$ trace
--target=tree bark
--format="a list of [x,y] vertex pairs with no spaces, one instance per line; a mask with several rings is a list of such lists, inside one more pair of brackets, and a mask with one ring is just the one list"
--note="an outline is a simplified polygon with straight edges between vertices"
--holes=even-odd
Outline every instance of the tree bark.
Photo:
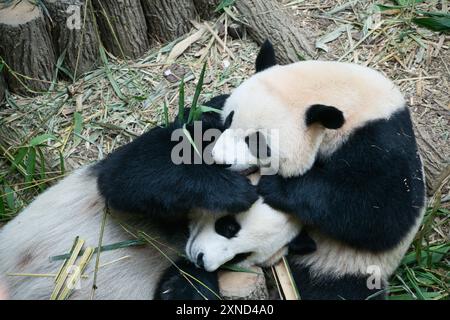
[[150,34],[150,36],[160,42],[164,42],[171,41],[189,32],[192,26],[190,21],[196,18],[197,14],[196,9],[192,0],[141,0]]
[[116,56],[124,58],[127,57],[135,59],[143,55],[149,48],[150,43],[148,38],[147,27],[143,11],[140,2],[136,0],[93,0],[93,5],[96,11],[97,21],[100,31],[102,41],[107,50]]
[[216,15],[215,10],[218,6],[220,4],[221,0],[193,0],[196,9],[201,19],[208,20],[212,18]]
[[51,38],[46,27],[45,19],[40,9],[36,6],[27,1],[21,1],[0,10],[0,54],[3,58],[8,66],[6,76],[7,83],[11,91],[21,94],[29,95],[48,90],[52,80],[55,63],[55,56]]
[[298,19],[285,9],[275,0],[240,0],[235,2],[235,6],[241,15],[242,19],[247,23],[248,33],[256,42],[260,44],[269,39],[277,50],[277,59],[282,64],[286,64],[301,60],[311,58],[314,54],[314,50],[307,36],[308,32],[298,24]]
[[99,59],[99,41],[93,16],[93,10],[91,0],[81,1],[83,0],[45,0],[45,5],[49,11],[53,22],[52,35],[55,48],[59,56],[65,53],[64,60],[64,65],[71,73],[75,78],[79,75],[94,69]]
[[219,285],[221,296],[226,300],[268,300],[268,292],[263,271],[260,267],[251,267],[250,269],[256,273],[226,271],[219,271],[218,277],[219,279]]

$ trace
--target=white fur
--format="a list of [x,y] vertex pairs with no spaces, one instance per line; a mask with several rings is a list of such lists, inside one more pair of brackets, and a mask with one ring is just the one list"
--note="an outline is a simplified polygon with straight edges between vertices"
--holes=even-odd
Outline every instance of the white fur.
[[[234,142],[242,145],[245,137],[242,130],[251,133],[261,129],[279,131],[277,154],[279,158],[279,173],[286,177],[300,175],[310,169],[318,153],[330,154],[344,142],[350,133],[370,120],[388,118],[397,110],[404,107],[405,103],[403,96],[394,83],[375,70],[354,64],[346,63],[318,61],[305,61],[283,66],[275,66],[253,76],[240,85],[226,101],[223,114],[224,119],[233,111],[235,112],[230,128],[220,136],[213,150],[214,160],[220,163],[225,159],[232,165],[237,155],[222,155],[234,149],[228,146]],[[337,130],[328,130],[316,124],[306,128],[305,115],[307,108],[314,104],[322,104],[336,107],[344,113],[345,123],[343,127]]]
[[[55,285],[52,278],[20,277],[7,276],[9,273],[56,274],[63,261],[50,262],[50,257],[67,253],[70,249],[76,236],[86,240],[86,246],[96,247],[98,243],[102,218],[104,214],[104,202],[97,190],[96,178],[89,173],[90,167],[75,172],[39,196],[21,213],[0,231],[0,276],[7,285],[10,299],[49,299]],[[152,299],[159,274],[171,264],[151,246],[144,247],[132,247],[102,252],[100,258],[100,265],[128,256],[129,257],[99,269],[95,299]],[[118,223],[117,218],[154,237],[160,236],[151,226],[132,221],[116,213],[113,218],[108,215],[103,240],[103,245],[134,239]],[[85,273],[90,277],[81,281],[81,289],[73,291],[72,299],[89,299],[93,281],[94,257]],[[172,239],[171,245],[182,253],[183,244]],[[169,250],[162,248],[173,259],[176,255]],[[164,237],[158,240],[165,241]]]
[[383,280],[387,281],[399,265],[403,257],[410,245],[421,224],[425,209],[423,209],[421,215],[417,219],[415,224],[408,233],[398,245],[392,249],[384,252],[376,253],[354,249],[333,239],[329,238],[318,232],[308,231],[308,233],[315,242],[317,246],[317,250],[310,254],[302,256],[298,256],[294,263],[300,265],[309,266],[313,276],[319,276],[324,275],[338,278],[345,275],[369,276],[370,267],[378,267]]
[[[235,217],[241,228],[235,237],[229,239],[218,234],[215,230],[215,223],[222,215],[213,215],[209,212],[201,213],[197,213],[191,224],[191,233],[186,249],[189,258],[195,263],[199,253],[204,253],[204,266],[207,271],[214,271],[222,265],[230,260],[238,254],[252,252],[250,256],[238,265],[245,267],[256,265],[261,265],[272,264],[286,252],[282,249],[300,232],[301,227],[297,219],[292,216],[276,210],[264,203],[262,198],[259,198],[248,211],[236,215]],[[260,177],[252,177],[254,184]]]

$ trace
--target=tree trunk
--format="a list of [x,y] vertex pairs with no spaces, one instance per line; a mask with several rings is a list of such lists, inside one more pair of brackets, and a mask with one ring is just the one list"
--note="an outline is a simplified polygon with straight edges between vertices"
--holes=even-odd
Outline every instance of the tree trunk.
[[268,292],[263,271],[260,267],[252,267],[250,268],[255,273],[243,272],[223,271],[219,271],[218,275],[220,292],[222,297],[226,300],[264,300],[268,299]]
[[91,70],[95,67],[99,58],[99,40],[96,33],[96,28],[92,13],[93,11],[91,0],[81,1],[83,0],[45,0],[45,5],[49,11],[53,22],[52,35],[55,48],[59,56],[65,52],[64,65],[71,73],[75,79],[79,75]]
[[137,58],[143,55],[149,48],[149,42],[146,23],[143,11],[139,1],[135,0],[93,0],[93,4],[98,18],[97,22],[100,30],[102,41],[107,50],[119,57]]
[[38,7],[27,1],[21,1],[0,11],[0,54],[4,59],[10,70],[7,70],[6,79],[10,90],[17,93],[24,94],[37,93],[37,91],[45,91],[49,88],[53,75],[55,63],[55,56],[51,38],[46,27],[45,20],[41,11]]
[[150,36],[161,42],[171,41],[189,32],[192,26],[190,20],[195,19],[197,15],[193,0],[141,0],[150,34]]
[[218,6],[220,4],[221,0],[193,0],[196,9],[200,17],[201,18],[205,20],[209,20],[215,16],[216,15],[215,10]]
[[247,24],[249,34],[254,40],[260,44],[268,38],[277,49],[277,58],[280,63],[286,64],[309,58],[315,54],[312,46],[306,35],[308,32],[298,24],[298,18],[295,18],[290,12],[286,10],[275,0],[240,0],[235,2],[235,6],[241,15],[241,17]]

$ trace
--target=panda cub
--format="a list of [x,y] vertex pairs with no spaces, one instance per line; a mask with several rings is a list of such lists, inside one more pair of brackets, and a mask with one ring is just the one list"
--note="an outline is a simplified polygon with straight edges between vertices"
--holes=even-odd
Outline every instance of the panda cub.
[[[275,53],[270,42],[265,42],[257,59],[257,73],[241,84],[225,102],[222,118],[227,127],[216,143],[212,151],[215,163],[231,165],[230,169],[240,171],[255,165],[262,167],[274,162],[278,168],[276,174],[263,175],[258,185],[258,192],[266,204],[280,211],[292,214],[300,220],[305,230],[316,244],[318,250],[302,256],[290,255],[291,266],[303,299],[361,299],[385,297],[388,280],[398,266],[419,228],[425,210],[425,193],[423,169],[417,148],[409,112],[403,96],[394,83],[375,70],[350,63],[315,61],[304,61],[288,65],[276,65]],[[262,161],[255,156],[246,140],[253,135],[258,135],[267,142],[270,156]]]

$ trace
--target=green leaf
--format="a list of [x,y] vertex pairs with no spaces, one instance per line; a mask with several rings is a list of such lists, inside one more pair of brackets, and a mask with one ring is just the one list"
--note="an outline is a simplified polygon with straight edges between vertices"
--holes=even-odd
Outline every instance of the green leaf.
[[14,171],[18,166],[22,166],[22,164],[23,160],[28,153],[29,149],[30,148],[25,147],[21,147],[23,148],[20,148],[14,158],[13,163],[12,161],[11,171]]
[[39,187],[43,192],[45,189],[45,184],[44,182],[46,178],[45,165],[45,159],[44,155],[42,151],[39,147],[36,147],[36,149],[38,153],[40,161],[40,178],[41,182],[39,183]]
[[82,116],[79,112],[75,112],[74,115],[74,146],[76,146],[81,142],[81,138],[80,138],[83,127],[83,121]]
[[198,109],[202,112],[200,113],[214,112],[220,114],[222,114],[222,110],[215,108],[207,106],[201,105]]
[[403,6],[397,5],[387,5],[377,4],[377,6],[381,12],[385,11],[394,10],[399,10],[404,8]]
[[219,4],[215,10],[216,13],[220,12],[226,8],[232,6],[234,4],[235,0],[222,0]]
[[185,135],[190,143],[193,147],[196,153],[201,157],[201,155],[190,133],[186,128],[186,124],[184,124],[182,130]]
[[[441,261],[447,254],[450,250],[450,244],[441,244],[443,245],[432,246],[427,249],[423,248],[420,253],[420,259],[419,264],[427,265],[427,259],[428,255],[431,255],[431,264],[435,264]],[[402,264],[407,265],[414,265],[417,261],[416,252],[413,251],[407,254],[402,260]]]
[[180,83],[179,90],[178,110],[178,120],[180,123],[184,123],[184,119],[185,103],[185,87],[184,78],[182,78]]
[[409,6],[420,3],[425,1],[427,0],[395,0],[393,1],[399,5],[404,7]]
[[450,16],[446,15],[448,16],[417,17],[412,19],[412,22],[419,26],[427,28],[431,30],[440,32],[444,32],[448,33],[450,30]]
[[13,189],[7,185],[6,184],[4,188],[5,192],[6,202],[10,210],[15,210],[15,193]]
[[65,164],[64,157],[62,152],[58,150],[59,154],[60,170],[62,175],[66,174],[65,173]]
[[200,94],[202,90],[204,79],[206,68],[206,61],[203,65],[199,78],[194,95],[190,111],[188,120],[188,124],[194,121],[198,120],[198,116],[197,105],[199,98]]
[[44,135],[40,135],[34,138],[30,141],[30,145],[31,147],[35,147],[40,145],[49,140],[57,140],[55,136],[51,134],[42,134]]
[[261,273],[255,271],[250,269],[238,266],[234,264],[225,264],[219,268],[222,269],[229,270],[231,271],[245,273],[250,273],[257,274],[261,275]]
[[164,116],[165,127],[168,127],[169,123],[169,119],[168,108],[167,104],[164,100],[163,108],[163,112]]
[[5,215],[6,217],[6,211],[4,201],[3,199],[4,195],[4,191],[0,183],[0,218],[4,217]]
[[104,65],[105,72],[110,83],[115,93],[121,100],[125,101],[126,99],[121,90],[120,91],[120,87],[116,81],[113,76],[110,67],[109,69],[109,64],[108,60],[106,56],[106,53],[102,45],[99,47],[100,57]]
[[36,164],[36,151],[34,148],[30,148],[27,159],[26,166],[26,173],[25,182],[29,184],[30,183],[32,182],[34,175]]

